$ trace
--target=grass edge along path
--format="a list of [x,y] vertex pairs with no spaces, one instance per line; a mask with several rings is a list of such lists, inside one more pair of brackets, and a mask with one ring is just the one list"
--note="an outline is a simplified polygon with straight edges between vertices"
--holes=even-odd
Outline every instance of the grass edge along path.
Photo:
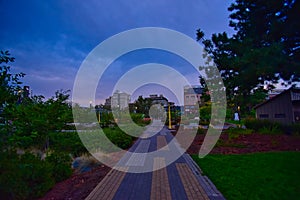
[[192,157],[202,170],[204,175],[208,176],[224,196],[227,200],[244,199],[276,199],[285,200],[298,199],[300,196],[300,152],[270,152],[266,153],[259,153],[230,155],[209,155],[202,159],[199,159],[197,155],[192,155]]

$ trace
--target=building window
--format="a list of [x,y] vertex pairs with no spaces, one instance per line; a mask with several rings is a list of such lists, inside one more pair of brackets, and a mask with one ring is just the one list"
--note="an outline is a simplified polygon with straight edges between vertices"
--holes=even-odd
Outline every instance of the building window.
[[269,114],[261,114],[260,113],[259,118],[269,118]]
[[281,114],[275,114],[274,117],[277,118],[285,118],[287,116],[283,113],[279,113]]

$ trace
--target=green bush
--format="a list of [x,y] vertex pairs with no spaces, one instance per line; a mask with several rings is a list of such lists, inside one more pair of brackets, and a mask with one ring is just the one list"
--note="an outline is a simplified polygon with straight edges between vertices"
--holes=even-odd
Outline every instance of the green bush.
[[[87,149],[86,149],[81,140],[77,132],[55,132],[49,134],[50,149],[54,150],[56,152],[62,152],[67,154],[71,154],[75,157],[88,153]],[[114,127],[110,128],[103,128],[103,131],[108,139],[114,144],[121,148],[126,149],[130,147],[133,141],[133,137],[125,133],[118,127]],[[91,141],[94,137],[96,142],[95,144],[96,145],[100,145],[97,142],[101,140],[100,136],[96,130],[95,132],[91,131],[93,132],[88,132],[83,134],[82,136],[86,135]],[[110,149],[111,147],[109,144],[103,143],[103,149],[107,148]],[[93,147],[88,147],[92,149],[97,148],[97,146]]]
[[80,139],[77,132],[53,132],[49,134],[49,138],[50,148],[51,149],[57,152],[61,152],[69,154],[71,154],[76,157],[79,156],[84,153],[87,153],[87,151]]
[[72,160],[70,156],[69,155],[65,153],[60,153],[54,152],[47,156],[45,160],[53,165],[53,169],[52,173],[54,178],[56,182],[59,182],[64,180],[70,177],[72,173],[71,164]]
[[260,120],[252,118],[248,119],[245,120],[245,125],[248,129],[252,129],[257,132],[260,129],[264,127],[269,126],[271,122],[267,120]]
[[258,132],[258,133],[263,134],[282,134],[283,132],[278,126],[274,125],[273,126],[265,127],[259,129]]
[[199,108],[201,109],[199,109],[200,115],[200,124],[203,125],[208,125],[210,121],[211,117],[211,105],[212,104],[208,103],[207,104]]
[[21,156],[18,155],[14,152],[0,152],[0,169],[1,173],[0,180],[0,195],[2,199],[34,199],[42,196],[54,185],[55,181],[52,175],[53,165],[45,161],[43,161],[31,154],[27,153]]
[[246,119],[245,121],[245,125],[247,128],[252,129],[256,132],[263,134],[281,134],[287,132],[289,132],[287,126],[279,123],[278,122],[274,122],[267,120],[250,119]]
[[232,109],[226,109],[226,119],[232,120],[234,117],[234,113]]
[[140,126],[145,126],[151,123],[151,120],[145,120],[144,115],[139,113],[130,113],[130,115],[132,119],[133,122]]
[[125,133],[119,128],[117,127],[113,127],[115,128],[108,128],[104,129],[104,131],[108,139],[114,144],[123,149],[126,149],[130,147],[133,141],[133,138]]
[[231,128],[227,130],[226,131],[227,134],[228,132],[229,140],[237,138],[241,135],[244,135],[253,133],[253,130],[251,129],[235,128]]
[[235,128],[229,128],[229,129],[225,131],[229,134],[244,134],[244,135],[253,133],[253,130],[251,129]]
[[252,118],[250,119],[246,119],[245,122],[245,126],[248,128],[252,129],[257,132],[263,134],[283,134],[283,133],[287,134],[300,135],[300,123],[290,124],[282,124],[278,122],[274,122],[267,120],[260,120]]
[[294,135],[300,135],[300,123],[295,124],[291,125],[291,133]]
[[197,133],[198,134],[204,134],[208,131],[207,130],[202,128],[198,128]]

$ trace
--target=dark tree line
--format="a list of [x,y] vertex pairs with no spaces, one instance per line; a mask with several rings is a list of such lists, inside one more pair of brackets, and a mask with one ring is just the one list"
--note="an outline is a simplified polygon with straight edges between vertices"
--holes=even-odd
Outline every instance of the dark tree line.
[[0,143],[2,148],[10,148],[15,147],[28,148],[34,146],[40,149],[42,149],[48,146],[48,134],[51,132],[55,132],[63,129],[67,123],[73,121],[72,114],[71,105],[68,101],[69,97],[68,91],[57,91],[53,97],[46,100],[42,95],[36,96],[23,95],[22,93],[27,92],[27,91],[22,90],[22,84],[21,79],[26,75],[23,73],[12,74],[10,64],[14,62],[14,57],[12,57],[8,51],[0,51],[0,116],[1,120],[0,133]]
[[212,57],[220,72],[225,85],[228,103],[234,105],[238,104],[249,109],[264,98],[264,93],[274,88],[274,84],[277,84],[281,80],[286,85],[290,85],[300,80],[300,24],[298,20],[300,9],[300,3],[296,0],[278,0],[274,1],[258,0],[237,0],[228,8],[230,21],[229,26],[233,28],[236,32],[232,36],[228,36],[225,32],[212,35],[211,39],[206,39],[203,32],[199,29],[197,32],[197,40],[203,43],[208,54]]

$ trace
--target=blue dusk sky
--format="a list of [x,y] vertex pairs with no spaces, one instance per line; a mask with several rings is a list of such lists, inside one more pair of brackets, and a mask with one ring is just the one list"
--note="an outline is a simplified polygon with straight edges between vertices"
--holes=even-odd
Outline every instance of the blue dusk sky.
[[[162,27],[181,32],[196,40],[196,30],[200,28],[205,32],[206,38],[210,38],[213,33],[227,32],[230,36],[234,32],[229,26],[229,13],[227,9],[233,1],[215,0],[191,0],[187,1],[179,0],[91,0],[87,1],[77,0],[0,0],[0,15],[1,19],[0,50],[8,50],[17,60],[12,64],[13,72],[23,72],[27,75],[23,78],[24,85],[29,85],[35,95],[53,96],[55,91],[60,89],[67,90],[72,90],[77,71],[88,54],[99,44],[111,36],[130,29],[145,27]],[[111,64],[100,81],[96,96],[96,104],[103,103],[105,98],[111,95],[114,85],[123,74],[133,67],[147,63],[160,63],[172,67],[182,74],[193,84],[198,84],[198,74],[194,72],[186,61],[171,53],[159,50],[147,49],[127,53]],[[141,87],[132,94],[132,100],[139,95],[146,95],[154,93],[163,94],[172,100],[176,102],[175,98],[167,88],[146,85]],[[170,77],[170,81],[177,81]],[[146,73],[140,76],[147,76]]]

